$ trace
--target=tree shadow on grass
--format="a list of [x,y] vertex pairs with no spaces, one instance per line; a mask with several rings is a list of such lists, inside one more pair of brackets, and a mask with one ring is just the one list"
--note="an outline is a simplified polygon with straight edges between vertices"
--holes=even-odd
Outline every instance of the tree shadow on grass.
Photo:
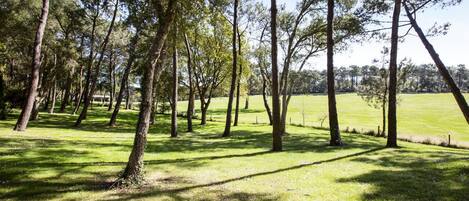
[[[121,194],[119,200],[136,199],[162,197],[170,197],[176,200],[184,200],[180,195],[186,192],[191,191],[197,191],[210,192],[213,188],[229,183],[244,180],[261,176],[270,175],[288,171],[291,171],[299,169],[332,162],[369,154],[370,154],[381,150],[385,148],[377,148],[373,149],[346,155],[339,157],[324,160],[287,167],[264,172],[260,172],[243,176],[210,183],[204,184],[194,184],[183,187],[168,189],[152,189],[141,192],[137,194]],[[235,200],[277,200],[267,196],[267,194],[253,195],[245,193],[240,193],[236,194],[228,194]],[[239,196],[240,196],[246,199],[240,199]],[[227,200],[225,196],[223,200]]]
[[[383,168],[350,178],[344,179],[339,179],[338,182],[347,183],[359,183],[370,184],[374,186],[373,190],[362,195],[362,200],[394,200],[398,201],[403,200],[468,200],[469,184],[469,156],[462,154],[453,154],[449,155],[444,152],[436,152],[420,151],[398,150],[393,152],[388,152],[383,156],[379,158],[372,158],[362,157],[354,159],[351,161],[377,165]],[[422,159],[422,155],[427,156]]]

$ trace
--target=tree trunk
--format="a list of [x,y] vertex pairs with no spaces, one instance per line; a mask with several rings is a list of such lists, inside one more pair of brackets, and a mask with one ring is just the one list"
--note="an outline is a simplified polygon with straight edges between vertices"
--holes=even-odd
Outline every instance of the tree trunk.
[[44,105],[43,110],[46,111],[50,108],[49,107],[51,96],[51,91],[53,91],[49,89],[47,94],[46,101]]
[[263,80],[263,93],[262,93],[264,105],[267,113],[268,115],[269,121],[269,125],[272,125],[273,124],[272,119],[272,113],[269,105],[268,102],[266,90],[267,87],[266,80]]
[[333,59],[334,49],[333,29],[334,11],[334,0],[328,0],[327,28],[327,75],[328,97],[328,107],[329,117],[330,137],[331,135],[330,144],[332,146],[342,146],[343,144],[340,134],[338,122],[338,118],[336,105],[335,88],[335,83]]
[[[242,72],[242,63],[240,63],[239,66],[239,71],[237,80],[236,91],[236,97],[235,114],[234,122],[233,126],[237,126],[238,124],[239,111],[240,93],[240,88]],[[241,58],[241,36],[238,29],[237,36],[238,34],[238,54]]]
[[[111,126],[115,126],[116,124],[117,115],[118,115],[123,98],[125,92],[127,88],[128,82],[129,77],[133,63],[135,59],[135,51],[136,45],[139,39],[140,29],[137,29],[135,35],[132,37],[131,42],[129,46],[129,57],[122,78],[118,95],[116,99],[116,103],[114,107],[114,110],[111,116],[109,124]],[[128,98],[127,101],[129,100]],[[126,105],[127,107],[127,102]]]
[[61,106],[59,112],[62,113],[64,112],[66,107],[69,103],[70,98],[70,94],[72,85],[72,77],[74,73],[74,69],[73,68],[69,74],[68,74],[66,82],[65,91],[61,104]]
[[[155,118],[156,120],[157,106],[157,88],[158,82],[157,84],[156,72],[155,75],[153,79],[153,90],[152,94],[153,98],[153,101],[151,105],[152,109],[151,107],[150,121],[150,125],[154,125],[156,123]],[[160,62],[163,59],[161,55],[160,57]],[[162,68],[159,66],[155,67],[158,68]],[[161,63],[156,64],[159,65],[161,65]]]
[[278,55],[277,38],[277,9],[276,0],[271,0],[271,42],[271,51],[272,57],[271,55],[272,71],[272,102],[273,112],[272,116],[273,128],[272,134],[273,138],[273,144],[272,151],[282,151],[282,135],[281,131],[280,110],[279,88],[278,75],[278,63],[277,59]]
[[142,174],[143,170],[143,156],[146,143],[146,138],[149,127],[149,123],[151,110],[153,83],[156,63],[157,63],[164,45],[171,24],[174,18],[175,12],[174,13],[176,1],[170,1],[163,21],[161,19],[161,24],[154,38],[149,51],[145,65],[142,83],[142,100],[141,100],[139,117],[132,151],[129,157],[129,160],[125,169],[119,180],[125,183],[140,183],[143,178]]
[[5,88],[3,74],[4,73],[0,72],[0,120],[5,120],[7,117],[7,110],[6,106],[5,93],[4,94]]
[[244,109],[247,110],[249,109],[249,95],[251,94],[248,93],[245,100],[245,105]]
[[31,66],[31,76],[27,98],[24,106],[16,124],[14,130],[19,131],[24,131],[26,128],[36,99],[39,80],[39,73],[41,62],[41,49],[42,41],[47,21],[49,9],[49,0],[42,0],[42,6],[41,15],[39,21],[39,23],[35,37],[34,44],[33,60]]
[[83,81],[82,83],[83,77],[83,66],[80,66],[80,72],[78,80],[79,85],[78,88],[78,93],[75,100],[75,105],[74,109],[72,113],[72,115],[75,115],[79,109],[80,106],[83,98]]
[[175,31],[174,39],[173,44],[173,56],[172,83],[172,90],[171,119],[171,137],[176,137],[178,136],[177,129],[177,114],[178,94],[178,83],[179,85],[178,78],[178,54],[176,44],[177,31]]
[[237,78],[237,52],[236,48],[237,32],[237,26],[238,8],[238,4],[239,0],[234,0],[234,14],[233,23],[232,44],[232,48],[233,62],[232,69],[231,73],[232,73],[230,89],[226,117],[224,133],[223,133],[222,137],[226,137],[230,136],[231,125],[232,111],[232,107],[234,96],[235,89]]
[[[86,74],[84,90],[82,92],[79,104],[76,108],[76,111],[72,112],[75,114],[78,110],[82,100],[84,104],[90,102],[89,98],[93,98],[88,96],[90,89],[90,85],[92,74],[92,70],[94,63],[94,53],[95,35],[98,17],[99,17],[100,7],[98,4],[96,7],[96,12],[92,20],[92,29],[91,33],[90,46],[89,48],[90,50],[88,58],[88,65]],[[84,112],[82,111],[75,125],[77,125],[81,124],[82,119],[86,119],[86,111]]]
[[126,87],[127,91],[126,102],[126,107],[125,109],[127,110],[132,109],[132,99],[131,95],[132,96],[130,88],[130,84],[129,81],[125,84],[127,84]]
[[108,68],[109,66],[109,92],[110,96],[109,100],[108,109],[106,110],[111,111],[112,109],[114,98],[114,89],[115,85],[114,74],[115,73],[114,71],[115,65],[114,67],[115,62],[113,58],[114,51],[113,53],[113,51],[111,47],[110,59],[109,64]]
[[57,82],[55,78],[54,78],[52,91],[51,94],[51,107],[49,108],[49,112],[47,113],[52,114],[54,113],[55,106],[57,95]]
[[397,125],[396,104],[397,82],[397,62],[398,40],[399,18],[401,7],[401,0],[395,0],[394,10],[393,14],[392,25],[391,42],[389,74],[389,87],[388,110],[388,128],[387,147],[397,147]]
[[192,73],[192,60],[191,55],[190,44],[188,38],[186,34],[184,34],[185,44],[186,49],[188,58],[187,65],[188,70],[189,88],[189,95],[187,111],[187,132],[193,132],[193,127],[192,122],[194,107],[194,92]]
[[382,109],[382,129],[383,129],[381,134],[378,133],[378,135],[380,135],[385,136],[386,130],[386,104],[387,103],[383,102]]
[[39,103],[38,105],[38,100],[36,99],[33,104],[32,113],[31,111],[30,121],[33,121],[38,119],[39,111],[38,107]]
[[91,100],[93,97],[96,86],[97,78],[98,80],[101,64],[103,60],[107,45],[109,41],[109,38],[113,28],[117,13],[118,9],[118,4],[119,0],[116,0],[115,5],[113,16],[108,30],[104,40],[103,43],[99,59],[95,69],[95,73],[94,74],[93,79],[91,82],[91,86],[89,89],[89,93],[85,93],[85,100],[82,111],[75,124],[75,126],[80,126],[82,121],[86,118],[88,109],[91,103]]
[[439,57],[438,53],[435,50],[432,45],[427,39],[425,35],[410,12],[408,7],[406,3],[404,3],[404,8],[408,17],[410,22],[411,22],[412,26],[417,33],[422,42],[435,63],[439,71],[446,83],[449,87],[460,109],[464,116],[467,123],[469,124],[469,107],[463,95],[453,79],[450,74],[446,67]]
[[207,109],[205,107],[201,107],[201,124],[199,125],[206,125],[206,123]]

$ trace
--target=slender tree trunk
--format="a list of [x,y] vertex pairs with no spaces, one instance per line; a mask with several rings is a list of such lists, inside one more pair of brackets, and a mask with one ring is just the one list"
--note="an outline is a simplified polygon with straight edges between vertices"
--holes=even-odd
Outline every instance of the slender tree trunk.
[[126,87],[127,91],[126,102],[126,107],[125,109],[127,110],[132,109],[132,99],[131,95],[132,97],[130,86],[130,84],[128,80]]
[[44,111],[46,111],[50,108],[49,107],[51,96],[51,91],[53,91],[49,89],[47,93],[46,101],[43,108]]
[[269,125],[272,125],[273,123],[272,117],[272,113],[269,105],[268,102],[266,90],[267,87],[266,80],[263,80],[263,89],[262,93],[264,105],[267,113],[268,115],[269,121]]
[[161,54],[170,26],[173,21],[175,13],[175,1],[170,1],[163,21],[161,19],[161,24],[151,45],[144,67],[144,71],[142,83],[142,100],[141,100],[139,117],[132,151],[129,157],[129,160],[125,169],[119,180],[125,183],[140,183],[143,178],[142,174],[143,170],[143,160],[144,150],[146,143],[146,138],[149,127],[149,124],[151,109],[153,85],[153,81],[155,72],[155,67]]
[[[94,55],[95,35],[96,29],[98,17],[99,17],[100,7],[98,4],[96,7],[96,12],[94,16],[93,17],[91,36],[90,43],[90,51],[88,59],[88,65],[86,74],[85,83],[84,89],[81,96],[80,105],[82,100],[84,104],[93,101],[88,99],[93,98],[88,96],[90,90],[90,86],[92,75],[92,70],[94,63]],[[82,111],[75,125],[77,125],[81,124],[82,119],[86,119],[86,111],[84,112]],[[77,111],[74,111],[74,113],[78,112],[79,106],[78,104]]]
[[386,136],[386,106],[387,102],[388,88],[388,83],[387,81],[388,77],[386,76],[384,76],[384,83],[385,87],[383,95],[383,99],[382,110],[383,120],[382,118],[383,123],[382,128],[383,126],[382,133],[379,135],[383,136]]
[[112,109],[114,98],[114,84],[115,82],[113,78],[114,78],[114,71],[115,65],[114,67],[115,62],[113,58],[114,51],[113,51],[111,47],[110,59],[109,64],[108,68],[109,66],[109,92],[110,96],[109,100],[108,109],[106,110],[111,111]]
[[206,125],[207,109],[205,107],[201,107],[201,124],[199,125]]
[[439,71],[446,83],[449,87],[460,109],[464,116],[467,123],[469,124],[469,107],[465,98],[451,76],[448,70],[444,64],[439,57],[438,53],[435,50],[432,45],[427,39],[425,35],[410,12],[408,7],[406,3],[404,3],[404,8],[408,17],[409,21],[411,22],[412,26],[417,33],[422,42],[435,63]]
[[336,104],[335,89],[335,81],[333,59],[333,52],[334,44],[333,33],[334,7],[334,0],[328,0],[327,28],[327,75],[328,97],[329,120],[330,134],[331,137],[330,142],[330,146],[342,146],[343,144],[339,130],[338,119]]
[[[242,63],[240,63],[239,66],[239,71],[237,80],[236,91],[236,96],[235,115],[233,127],[238,125],[239,109],[240,95],[240,90],[242,71]],[[241,58],[241,48],[242,50],[241,41],[241,36],[238,29],[237,36],[238,34],[238,54]]]
[[4,94],[5,88],[4,81],[3,72],[0,72],[0,120],[5,120],[7,117],[7,110],[6,106],[5,93]]
[[[153,101],[151,105],[152,109],[151,107],[150,121],[150,125],[154,125],[156,122],[157,104],[157,89],[158,83],[157,79],[158,79],[157,73],[155,73],[153,80],[153,90],[152,94],[153,98]],[[162,67],[162,62],[158,62],[156,69],[161,69]],[[161,55],[159,59],[160,61],[164,60],[163,55]],[[163,49],[162,51],[164,51]]]
[[33,107],[30,118],[30,121],[34,121],[38,119],[39,111],[38,107],[39,103],[38,105],[38,100],[36,99],[33,104]]
[[176,137],[178,136],[177,129],[177,114],[178,94],[178,83],[179,85],[178,78],[178,50],[176,46],[176,43],[177,31],[175,31],[174,39],[173,44],[173,56],[172,83],[172,90],[171,119],[171,137]]
[[278,55],[277,38],[277,9],[276,0],[271,0],[271,51],[272,57],[271,55],[272,62],[271,60],[272,68],[272,106],[273,112],[272,117],[273,129],[272,133],[273,139],[273,144],[272,151],[282,151],[282,135],[281,130],[280,107],[279,91],[278,72],[278,63],[277,59]]
[[113,16],[108,30],[104,40],[103,43],[99,59],[95,69],[95,71],[91,85],[89,89],[89,93],[85,93],[85,102],[84,102],[82,111],[75,124],[75,126],[80,126],[82,121],[86,118],[88,109],[89,106],[90,108],[90,103],[92,106],[91,100],[93,97],[95,91],[97,79],[99,75],[101,64],[103,60],[107,45],[109,41],[109,38],[113,28],[115,21],[118,9],[118,4],[119,0],[116,0],[115,5]]
[[386,104],[387,103],[383,102],[382,109],[382,125],[383,129],[381,134],[379,135],[385,136],[386,130]]
[[34,44],[33,60],[31,66],[31,76],[27,98],[24,106],[16,124],[14,130],[19,131],[24,131],[26,128],[36,99],[39,80],[39,72],[41,64],[41,49],[42,41],[47,21],[49,9],[49,0],[42,0],[42,6],[41,15],[39,21],[39,23],[35,37]]
[[247,110],[249,109],[249,99],[250,93],[248,93],[245,100],[245,105],[244,109]]
[[72,86],[72,77],[74,73],[74,69],[72,68],[71,72],[68,74],[66,82],[65,91],[61,104],[61,106],[59,112],[62,113],[64,112],[66,107],[69,103],[70,98],[70,94]]
[[[129,48],[129,57],[122,78],[118,95],[116,99],[116,103],[114,107],[114,110],[111,116],[109,124],[111,126],[115,126],[116,124],[117,115],[118,115],[123,98],[125,92],[127,88],[129,77],[133,63],[135,59],[135,55],[134,51],[137,43],[139,39],[139,36],[140,32],[138,28],[137,30],[131,41]],[[126,108],[127,106],[128,105],[126,101]],[[127,97],[129,96],[128,94]],[[128,98],[127,101],[129,100]]]
[[397,147],[397,125],[396,104],[397,82],[397,62],[398,40],[399,18],[401,7],[401,0],[395,0],[394,10],[393,15],[392,23],[391,44],[390,56],[389,77],[389,87],[388,110],[388,128],[387,147]]
[[49,108],[49,112],[47,113],[52,114],[54,113],[55,106],[57,95],[57,83],[56,79],[54,79],[53,84],[53,86],[51,96],[51,107]]
[[190,44],[188,38],[186,34],[184,34],[185,44],[186,49],[187,53],[187,60],[188,58],[187,65],[188,72],[189,88],[189,95],[187,111],[187,131],[189,132],[193,132],[193,126],[192,122],[194,107],[194,90],[192,74],[192,53],[190,48]]
[[83,66],[80,66],[80,72],[78,80],[78,93],[75,100],[75,106],[73,110],[72,115],[75,115],[79,109],[80,106],[83,98],[83,81],[82,83],[83,77]]
[[233,102],[236,83],[237,77],[237,52],[236,48],[237,30],[238,6],[239,0],[234,0],[234,16],[233,23],[232,44],[232,48],[233,62],[232,69],[231,73],[232,73],[230,89],[228,100],[228,104],[226,116],[225,127],[222,137],[226,137],[230,136],[231,125],[232,111],[232,106]]

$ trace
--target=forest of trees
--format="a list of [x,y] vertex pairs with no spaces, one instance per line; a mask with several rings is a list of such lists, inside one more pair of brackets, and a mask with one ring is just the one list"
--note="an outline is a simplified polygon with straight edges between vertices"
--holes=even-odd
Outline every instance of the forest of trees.
[[[342,147],[335,96],[339,92],[355,92],[365,94],[378,86],[385,86],[384,96],[388,110],[388,147],[396,147],[396,93],[428,93],[451,92],[469,124],[469,108],[462,92],[469,92],[469,71],[464,65],[445,66],[427,38],[446,33],[448,25],[435,26],[427,34],[422,31],[414,17],[421,11],[430,7],[458,6],[459,0],[398,0],[392,1],[372,0],[360,2],[354,1],[326,1],[304,0],[299,1],[295,10],[290,11],[280,6],[273,0],[267,5],[251,0],[152,0],[64,0],[58,1],[40,0],[3,0],[0,5],[0,118],[5,119],[14,109],[21,110],[14,130],[25,131],[29,122],[38,119],[39,111],[76,114],[76,127],[87,121],[87,113],[91,108],[97,96],[106,96],[108,110],[113,112],[109,119],[109,126],[119,125],[119,110],[124,107],[128,109],[134,107],[133,103],[138,103],[139,113],[134,142],[127,165],[117,182],[118,184],[137,183],[142,180],[143,158],[149,127],[155,123],[155,114],[159,108],[172,110],[171,137],[177,137],[178,101],[189,100],[186,115],[188,132],[192,132],[194,101],[200,101],[201,124],[207,124],[207,112],[213,97],[227,96],[226,125],[222,137],[230,137],[230,126],[237,126],[240,107],[249,107],[248,95],[263,95],[265,106],[272,124],[273,151],[282,151],[282,139],[286,130],[286,118],[289,104],[294,94],[322,93],[328,94],[330,145]],[[349,44],[366,40],[388,41],[391,48],[384,53],[385,60],[370,61],[370,65],[342,67],[334,66],[334,53],[346,50]],[[398,61],[398,41],[407,35],[400,35],[398,29],[414,29],[434,61],[429,64],[414,64],[408,60]],[[323,54],[327,54],[327,68],[323,70],[309,65],[309,61]],[[381,21],[383,17],[393,17],[391,22]],[[410,19],[398,19],[405,16]]]

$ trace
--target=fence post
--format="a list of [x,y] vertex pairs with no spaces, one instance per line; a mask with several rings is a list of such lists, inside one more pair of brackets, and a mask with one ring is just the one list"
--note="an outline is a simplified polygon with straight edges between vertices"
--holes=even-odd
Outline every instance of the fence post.
[[451,144],[451,136],[452,135],[448,134],[448,146],[452,145]]
[[377,135],[380,136],[381,136],[380,127],[378,124],[378,130]]
[[303,120],[303,126],[305,126],[305,114],[304,113],[302,114]]

